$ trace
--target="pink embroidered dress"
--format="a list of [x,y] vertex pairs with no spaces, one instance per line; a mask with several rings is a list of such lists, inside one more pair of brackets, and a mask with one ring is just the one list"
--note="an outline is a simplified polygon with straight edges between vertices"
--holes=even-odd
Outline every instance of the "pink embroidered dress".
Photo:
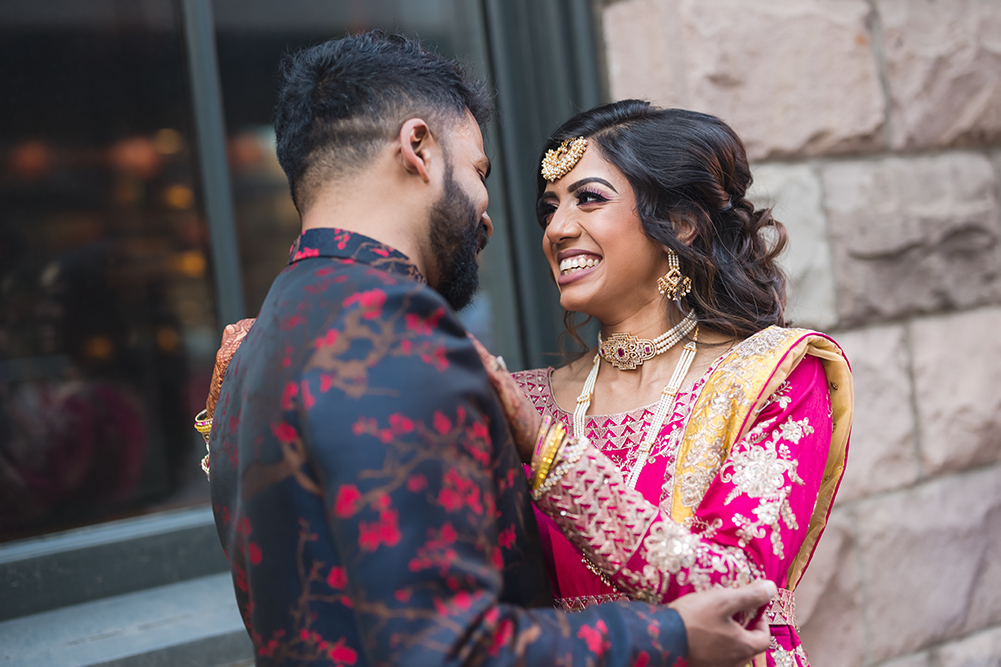
[[[806,355],[749,417],[750,425],[724,456],[717,457],[714,476],[687,473],[680,482],[675,477],[679,450],[694,407],[710,376],[720,371],[723,356],[688,390],[679,393],[633,489],[624,483],[637,460],[639,442],[654,414],[655,404],[612,415],[586,415],[586,434],[591,444],[576,465],[537,504],[536,511],[555,597],[566,610],[580,610],[593,603],[635,598],[664,604],[690,592],[745,584],[760,578],[772,579],[781,590],[790,587],[789,570],[806,538],[825,475],[832,438],[832,403],[824,365],[819,357]],[[794,626],[792,594],[786,591],[766,611],[771,626],[772,648],[754,664],[807,667],[809,663]],[[572,431],[573,415],[555,402],[550,381],[552,367],[515,373],[515,378],[541,414],[549,414]],[[686,498],[695,511],[681,524],[671,518],[672,497]],[[736,346],[752,349],[754,337]],[[813,533],[810,552],[824,526]],[[733,396],[710,397],[723,404]],[[829,501],[822,513],[825,522]]]

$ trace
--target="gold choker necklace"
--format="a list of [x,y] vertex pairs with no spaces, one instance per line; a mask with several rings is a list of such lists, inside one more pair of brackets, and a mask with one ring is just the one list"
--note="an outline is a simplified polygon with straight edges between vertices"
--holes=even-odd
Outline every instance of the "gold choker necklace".
[[[629,488],[634,489],[639,476],[659,436],[665,420],[675,404],[675,399],[697,353],[698,328],[695,329],[692,339],[686,344],[670,380],[663,390],[652,419],[645,432],[641,433],[637,459],[625,481]],[[591,403],[600,365],[600,355],[596,354],[594,358],[592,368],[577,399],[573,417],[573,436],[579,438],[586,436],[586,415]]]
[[616,333],[611,335],[608,340],[602,341],[600,332],[598,336],[598,349],[600,356],[614,367],[620,370],[631,370],[640,366],[646,361],[670,349],[691,332],[695,327],[697,323],[694,311],[690,311],[682,321],[654,340],[637,338],[627,333]]

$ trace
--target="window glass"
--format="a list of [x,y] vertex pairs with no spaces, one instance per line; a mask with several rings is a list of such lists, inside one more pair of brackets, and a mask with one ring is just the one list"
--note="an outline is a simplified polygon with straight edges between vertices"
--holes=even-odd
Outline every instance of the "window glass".
[[177,4],[168,0],[117,1],[36,0],[0,3],[0,154],[0,540],[207,499],[207,483],[198,467],[199,447],[191,422],[205,396],[217,335],[216,309],[208,259],[208,235],[197,184],[185,47]]
[[[276,99],[278,66],[285,53],[351,33],[376,28],[415,36],[440,53],[470,63],[473,75],[486,78],[486,50],[479,4],[462,0],[287,0],[279,4],[268,0],[217,0],[213,3],[221,82],[228,137],[228,147],[245,294],[249,313],[257,313],[275,276],[287,263],[289,246],[299,232],[299,218],[289,196],[287,182],[274,156],[273,111]],[[481,258],[481,293],[461,315],[470,329],[517,367],[520,352],[502,198],[502,179],[492,175],[490,185],[491,213],[497,232]],[[500,174],[489,131],[486,138],[486,150],[494,162],[493,174]]]

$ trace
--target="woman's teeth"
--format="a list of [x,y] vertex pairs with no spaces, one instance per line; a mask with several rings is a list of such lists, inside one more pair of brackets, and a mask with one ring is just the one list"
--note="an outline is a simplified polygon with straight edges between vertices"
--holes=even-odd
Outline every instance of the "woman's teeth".
[[593,267],[599,264],[602,260],[598,258],[579,256],[576,256],[565,259],[559,263],[560,275],[567,275],[574,271]]

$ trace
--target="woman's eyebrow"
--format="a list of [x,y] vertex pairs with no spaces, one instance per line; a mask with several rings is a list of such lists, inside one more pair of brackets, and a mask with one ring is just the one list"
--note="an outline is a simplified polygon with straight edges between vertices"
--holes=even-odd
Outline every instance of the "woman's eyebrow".
[[605,179],[598,177],[586,177],[575,182],[569,185],[567,189],[570,193],[580,188],[589,183],[596,182],[605,185],[618,195],[618,192],[614,186]]

